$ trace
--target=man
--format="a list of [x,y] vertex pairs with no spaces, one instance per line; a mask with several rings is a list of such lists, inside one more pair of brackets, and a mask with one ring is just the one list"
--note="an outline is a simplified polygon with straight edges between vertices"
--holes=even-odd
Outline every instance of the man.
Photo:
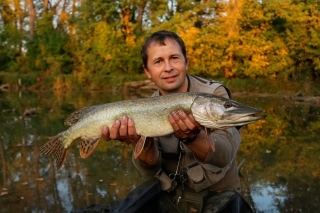
[[[239,196],[240,182],[237,169],[235,156],[242,137],[236,128],[231,128],[224,130],[215,130],[209,135],[215,144],[215,151],[211,148],[204,129],[200,124],[196,122],[193,116],[182,111],[175,111],[168,118],[175,133],[166,136],[154,138],[147,138],[142,152],[133,162],[135,166],[143,175],[159,178],[163,192],[159,199],[161,212],[217,212],[227,208],[231,200]],[[167,31],[159,31],[152,34],[144,43],[141,52],[143,63],[143,68],[148,78],[152,80],[159,89],[152,96],[165,95],[182,92],[205,92],[230,99],[230,94],[227,88],[218,83],[194,76],[187,75],[189,63],[184,42],[177,34]],[[103,127],[102,136],[106,141],[112,139],[123,141],[128,144],[135,143],[140,139],[135,130],[134,121],[125,116],[120,120],[116,121],[111,128]]]

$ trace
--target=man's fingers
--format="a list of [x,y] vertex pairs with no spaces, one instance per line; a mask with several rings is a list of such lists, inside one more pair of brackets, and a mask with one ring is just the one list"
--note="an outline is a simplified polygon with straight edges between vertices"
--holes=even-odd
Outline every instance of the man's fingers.
[[184,123],[179,116],[177,112],[173,112],[169,117],[169,121],[173,128],[175,133],[174,133],[177,138],[188,138],[190,133],[190,132],[188,128]]
[[184,124],[187,128],[189,130],[197,134],[199,133],[199,131],[203,129],[203,126],[202,126],[197,122],[192,114],[186,114],[185,112],[181,111],[179,111],[178,114],[180,118],[183,122]]
[[196,126],[197,126],[198,129],[201,130],[205,128],[202,126],[197,122],[192,114],[190,114],[188,115],[191,122]]
[[123,116],[121,120],[121,123],[119,132],[120,138],[124,138],[127,137],[128,133],[128,118],[125,116]]
[[178,112],[174,112],[172,113],[171,113],[169,117],[169,121],[173,128],[175,132],[179,132],[183,131],[181,132],[187,131],[187,127],[186,126],[180,118],[177,113]]
[[128,144],[137,142],[141,136],[137,135],[137,134],[133,120],[128,118],[127,116],[123,116],[121,120],[116,120],[110,129],[107,127],[103,127],[102,132],[102,138],[105,140],[111,140],[109,139],[118,140],[124,142]]
[[110,139],[109,130],[108,126],[104,126],[102,129],[101,133],[101,137],[106,141],[108,141]]
[[174,129],[176,137],[181,138],[187,138],[194,137],[194,135],[198,134],[203,127],[199,124],[191,114],[189,115],[184,112],[180,110],[181,111],[175,112],[173,112],[169,117],[169,121],[172,126],[173,130]]
[[181,131],[186,132],[196,129],[197,125],[195,124],[197,123],[192,115],[191,116],[191,117],[189,116],[184,112],[180,110],[180,111],[172,113],[172,117],[177,125],[178,125],[181,130]]
[[114,124],[112,126],[110,130],[110,139],[117,139],[119,138],[119,134],[120,124],[121,124],[119,120],[116,120]]
[[134,123],[132,119],[128,119],[128,134],[129,138],[137,138],[137,135]]

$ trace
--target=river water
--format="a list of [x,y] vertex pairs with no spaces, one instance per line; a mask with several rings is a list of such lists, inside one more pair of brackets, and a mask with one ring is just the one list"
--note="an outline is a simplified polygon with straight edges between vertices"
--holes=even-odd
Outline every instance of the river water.
[[[70,149],[66,162],[60,171],[56,171],[54,158],[40,154],[39,148],[50,137],[66,129],[63,123],[70,113],[79,108],[91,105],[136,98],[142,95],[128,94],[119,91],[107,92],[90,92],[84,93],[79,91],[67,92],[50,91],[37,93],[25,92],[0,92],[0,212],[69,212],[74,208],[86,207],[92,204],[106,204],[112,201],[122,199],[133,189],[146,180],[134,167],[131,162],[132,146],[128,146],[116,141],[101,141],[92,155],[85,159],[80,159],[77,142]],[[297,102],[290,100],[285,100],[280,96],[271,96],[263,97],[239,94],[233,98],[242,103],[264,110],[268,115],[266,119],[246,126],[242,132],[243,140],[237,155],[237,163],[244,162],[240,172],[242,188],[242,194],[251,205],[256,212],[318,212],[320,205],[320,142],[319,138],[320,120],[320,104]],[[34,116],[24,116],[25,111],[35,108],[36,112]],[[149,96],[144,92],[143,96]]]

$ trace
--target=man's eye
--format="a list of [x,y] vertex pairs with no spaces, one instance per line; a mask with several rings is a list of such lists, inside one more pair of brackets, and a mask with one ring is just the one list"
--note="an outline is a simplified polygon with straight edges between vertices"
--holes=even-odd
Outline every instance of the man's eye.
[[180,61],[180,57],[175,56],[171,58],[171,61],[175,62],[179,62]]
[[156,66],[160,66],[162,64],[162,60],[157,60],[155,61],[154,62],[155,67]]

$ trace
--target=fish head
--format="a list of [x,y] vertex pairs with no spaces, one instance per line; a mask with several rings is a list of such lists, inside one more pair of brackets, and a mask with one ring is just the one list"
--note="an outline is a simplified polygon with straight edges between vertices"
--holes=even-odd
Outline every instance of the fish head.
[[261,112],[263,110],[256,109],[242,104],[236,101],[220,97],[205,93],[199,93],[195,98],[191,107],[191,111],[197,122],[206,127],[210,128],[219,129],[223,129],[236,126],[240,126],[252,123],[257,121],[267,116]]

